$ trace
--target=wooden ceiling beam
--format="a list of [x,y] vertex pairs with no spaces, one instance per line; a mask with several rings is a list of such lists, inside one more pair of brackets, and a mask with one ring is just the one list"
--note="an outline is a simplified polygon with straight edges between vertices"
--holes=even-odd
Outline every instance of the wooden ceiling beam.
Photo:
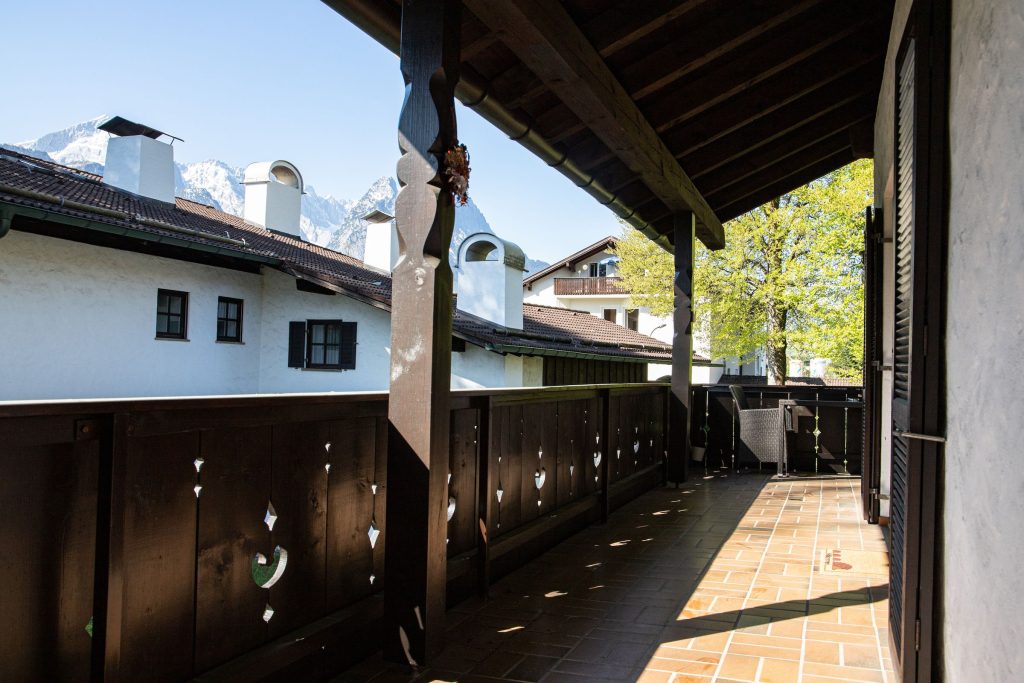
[[749,127],[753,138],[770,134],[773,126],[781,119],[790,126],[812,117],[815,112],[829,108],[831,103],[844,101],[853,93],[864,93],[872,82],[877,83],[877,75],[881,72],[882,60],[878,55],[872,55],[823,72],[799,72],[785,78],[779,78],[717,107],[676,130],[664,134],[665,141],[683,157],[728,135]]
[[771,183],[741,196],[720,197],[719,209],[728,220],[747,212],[785,193],[819,178],[830,172],[855,160],[851,151],[848,147],[801,168],[790,169],[786,175]]
[[790,163],[799,166],[812,164],[841,150],[850,148],[849,127],[836,130],[825,136],[816,140],[809,140],[794,146],[787,147],[783,144],[778,144],[762,150],[760,154],[742,158],[738,163],[728,165],[706,175],[701,186],[711,199],[734,191],[738,188],[748,187],[755,191],[766,185],[772,184],[773,170],[783,168]]
[[603,13],[585,22],[581,28],[601,56],[606,57],[644,38],[705,4],[708,0],[646,0],[642,2],[620,3]]
[[[720,140],[739,138],[753,146],[757,139],[771,136],[775,131],[788,129],[813,117],[816,112],[831,109],[835,103],[844,103],[875,88],[882,68],[882,59],[876,55],[869,59],[829,70],[797,73],[788,78],[779,77],[755,87],[738,97],[717,106],[679,128],[662,134],[662,138],[681,160]],[[596,169],[614,157],[598,139],[589,136],[568,149],[568,154],[586,169]],[[691,168],[702,168],[700,162]]]
[[707,193],[712,188],[722,187],[757,170],[766,169],[775,161],[838,134],[849,138],[849,127],[865,120],[873,119],[874,112],[865,99],[859,99],[849,106],[836,109],[827,114],[811,120],[805,124],[792,129],[785,134],[773,137],[726,159],[721,163],[713,163],[700,168],[699,172],[694,174],[694,181]]
[[673,211],[693,211],[697,219],[698,236],[710,249],[724,246],[724,232],[719,220],[647,120],[561,4],[542,0],[466,0],[466,6],[498,35],[524,64],[586,124],[602,142],[638,174],[650,190]]
[[741,128],[710,143],[701,146],[691,153],[680,158],[681,163],[695,170],[695,178],[754,153],[780,139],[799,141],[807,136],[817,139],[843,127],[853,120],[859,120],[863,115],[874,115],[876,102],[875,95],[864,91],[851,91],[848,97],[827,105],[818,110],[811,110],[793,105],[778,110],[761,119],[758,125]]
[[759,84],[778,78],[787,79],[802,73],[817,74],[877,54],[877,37],[882,28],[869,16],[863,16],[845,24],[842,30],[820,34],[813,33],[813,23],[801,22],[778,35],[778,40],[760,45],[758,49],[744,50],[741,57],[685,85],[666,89],[646,99],[641,107],[657,131],[663,132],[681,125],[718,104],[741,95]]
[[737,49],[820,4],[824,0],[804,0],[794,3],[790,0],[781,1],[752,7],[745,11],[732,14],[713,25],[699,27],[684,39],[674,41],[621,68],[621,80],[634,99],[640,99],[721,58],[727,57]]

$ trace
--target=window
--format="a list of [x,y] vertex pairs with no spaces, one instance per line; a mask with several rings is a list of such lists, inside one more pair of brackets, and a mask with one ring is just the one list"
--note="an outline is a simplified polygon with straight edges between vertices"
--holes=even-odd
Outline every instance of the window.
[[614,309],[604,309],[603,316],[605,320],[616,324],[617,318],[617,310],[613,308]]
[[626,326],[629,330],[638,331],[638,323],[639,313],[638,309],[631,309],[626,312]]
[[156,337],[160,339],[186,339],[187,329],[188,292],[158,289],[158,298],[156,332]]
[[289,367],[329,370],[355,369],[356,337],[357,323],[339,320],[309,320],[291,322],[289,330],[289,344],[288,361]]
[[224,342],[242,342],[242,336],[243,300],[225,297],[219,297],[218,302],[217,325],[217,341]]

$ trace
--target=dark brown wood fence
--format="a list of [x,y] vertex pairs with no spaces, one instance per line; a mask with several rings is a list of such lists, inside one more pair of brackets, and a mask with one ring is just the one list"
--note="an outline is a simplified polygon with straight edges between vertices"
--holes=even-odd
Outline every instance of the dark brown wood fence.
[[[387,394],[338,395],[0,405],[0,524],[3,554],[0,564],[0,655],[5,679],[24,681],[83,680],[255,680],[274,674],[302,680],[324,679],[376,649],[385,575]],[[459,392],[452,399],[449,499],[449,603],[484,589],[490,580],[518,566],[662,480],[667,438],[667,385],[610,386]]]

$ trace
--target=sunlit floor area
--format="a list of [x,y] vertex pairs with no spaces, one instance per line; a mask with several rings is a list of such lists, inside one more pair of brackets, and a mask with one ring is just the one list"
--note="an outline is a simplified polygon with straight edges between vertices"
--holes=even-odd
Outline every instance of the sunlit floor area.
[[769,479],[764,475],[720,473],[674,488],[653,490],[612,515],[608,525],[588,528],[493,586],[488,600],[475,599],[449,611],[448,647],[429,668],[417,672],[373,658],[344,673],[337,681],[574,681],[764,681],[886,681],[893,678],[887,635],[887,558],[881,529],[861,521],[859,479]]

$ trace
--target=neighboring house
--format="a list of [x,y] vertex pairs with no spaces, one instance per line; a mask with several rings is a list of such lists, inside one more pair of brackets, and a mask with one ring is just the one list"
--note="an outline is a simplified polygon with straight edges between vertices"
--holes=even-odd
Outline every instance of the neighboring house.
[[[3,325],[5,359],[0,368],[0,400],[378,390],[389,388],[391,267],[398,250],[389,216],[372,215],[365,263],[298,238],[303,179],[297,168],[285,161],[251,164],[246,170],[244,219],[174,195],[173,151],[160,132],[116,117],[105,125],[111,134],[103,177],[12,152],[0,151],[0,315]],[[521,284],[524,256],[515,246],[484,232],[463,240],[456,269],[459,302],[453,327],[452,387],[505,387],[647,380],[647,364],[669,362],[670,345],[580,312],[523,303]]]
[[[618,273],[618,258],[613,252],[617,238],[609,236],[532,274],[523,280],[524,300],[531,303],[581,310],[620,326],[671,344],[673,337],[673,323],[671,317],[654,316],[646,307],[634,308],[630,307],[630,293],[624,287]],[[692,378],[693,383],[711,383],[717,381],[725,366],[724,362],[713,362],[707,358],[710,350],[695,337]],[[653,365],[649,365],[649,379],[655,379],[671,374],[671,365]],[[733,362],[732,366],[738,371],[742,368]],[[760,368],[750,368],[756,374]]]

